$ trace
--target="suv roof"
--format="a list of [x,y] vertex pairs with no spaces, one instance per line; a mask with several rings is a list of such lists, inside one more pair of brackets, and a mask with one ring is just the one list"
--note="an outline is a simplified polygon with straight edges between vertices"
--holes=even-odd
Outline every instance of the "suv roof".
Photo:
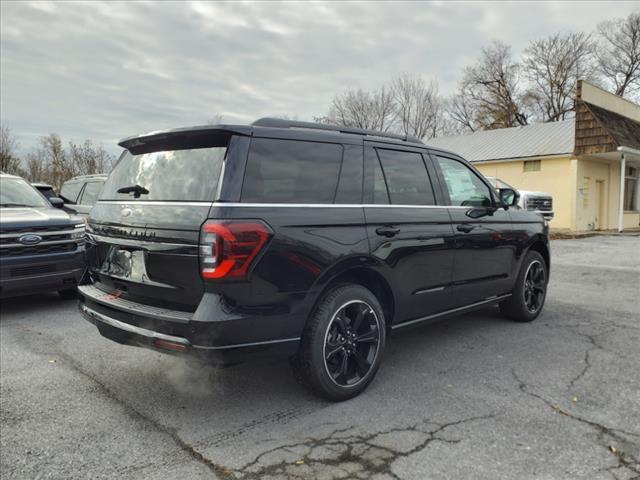
[[271,118],[266,117],[257,120],[252,124],[253,126],[274,128],[303,129],[322,130],[342,133],[389,138],[414,143],[424,144],[421,140],[416,137],[408,135],[397,134],[379,131],[356,128],[310,122],[298,121],[292,121],[283,119]]
[[265,117],[257,120],[250,125],[208,125],[179,128],[153,132],[124,138],[119,142],[119,146],[128,149],[140,149],[151,143],[161,143],[169,139],[176,140],[180,139],[185,140],[189,137],[201,137],[205,135],[220,135],[232,133],[248,136],[253,136],[256,132],[264,133],[267,129],[295,131],[300,132],[300,136],[304,137],[313,132],[316,136],[323,133],[335,140],[335,136],[344,135],[370,137],[392,143],[402,143],[417,144],[424,147],[424,142],[414,136],[385,132],[310,122],[296,121]]
[[16,175],[9,174],[2,172],[0,172],[0,177],[9,178],[23,178]]

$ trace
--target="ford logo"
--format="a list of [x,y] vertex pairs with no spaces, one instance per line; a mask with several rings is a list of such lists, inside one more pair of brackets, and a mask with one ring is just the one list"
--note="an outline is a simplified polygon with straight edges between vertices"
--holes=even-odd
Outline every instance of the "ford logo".
[[35,245],[41,242],[42,241],[42,237],[38,235],[32,234],[28,234],[20,237],[18,239],[19,242],[25,245]]
[[125,207],[121,209],[121,214],[123,217],[127,217],[131,216],[133,212],[131,208]]

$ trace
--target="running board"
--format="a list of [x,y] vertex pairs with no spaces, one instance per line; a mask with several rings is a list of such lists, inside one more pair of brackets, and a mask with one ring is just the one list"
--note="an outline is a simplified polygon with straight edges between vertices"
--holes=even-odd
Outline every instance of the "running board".
[[477,302],[464,306],[445,311],[420,318],[399,323],[391,326],[392,330],[398,329],[423,322],[434,320],[438,318],[453,314],[463,313],[482,306],[498,302],[511,296],[513,294],[509,293],[504,295],[497,296],[493,296],[479,302]]

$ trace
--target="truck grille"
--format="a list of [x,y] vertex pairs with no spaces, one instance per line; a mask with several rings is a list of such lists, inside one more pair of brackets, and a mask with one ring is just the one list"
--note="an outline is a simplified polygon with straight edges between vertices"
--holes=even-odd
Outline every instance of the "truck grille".
[[10,277],[21,277],[25,276],[38,275],[56,272],[57,268],[56,264],[44,264],[46,265],[41,265],[18,267],[10,269]]
[[[69,239],[69,235],[62,233],[62,234],[43,236],[43,242],[45,241],[50,242]],[[18,242],[18,237],[26,234],[21,234],[16,237],[3,237],[5,238],[0,237],[0,246],[5,245],[14,244]]]
[[74,228],[70,225],[64,225],[62,226],[48,226],[16,228],[0,228],[0,233],[2,236],[7,235],[20,235],[28,233],[52,232],[68,230]]
[[528,197],[527,200],[526,206],[528,210],[551,211],[553,211],[553,201],[551,197]]
[[[23,228],[17,229],[4,228],[0,230],[0,257],[7,257],[37,255],[42,255],[54,253],[58,253],[71,252],[76,250],[78,246],[84,244],[84,239],[80,238],[73,238],[83,229],[75,229],[73,225],[66,225],[62,226],[40,227]],[[26,235],[36,235],[42,238],[40,241],[33,244],[23,244],[19,239]]]

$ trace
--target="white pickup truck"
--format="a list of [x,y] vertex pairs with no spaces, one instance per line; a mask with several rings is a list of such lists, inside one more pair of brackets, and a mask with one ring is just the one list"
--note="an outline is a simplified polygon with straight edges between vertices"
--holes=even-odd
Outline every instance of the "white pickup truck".
[[534,211],[541,214],[546,220],[550,220],[554,218],[553,201],[551,194],[545,192],[524,190],[516,189],[500,179],[496,177],[486,177],[495,188],[510,188],[516,190],[520,195],[518,203],[519,207],[530,211]]

